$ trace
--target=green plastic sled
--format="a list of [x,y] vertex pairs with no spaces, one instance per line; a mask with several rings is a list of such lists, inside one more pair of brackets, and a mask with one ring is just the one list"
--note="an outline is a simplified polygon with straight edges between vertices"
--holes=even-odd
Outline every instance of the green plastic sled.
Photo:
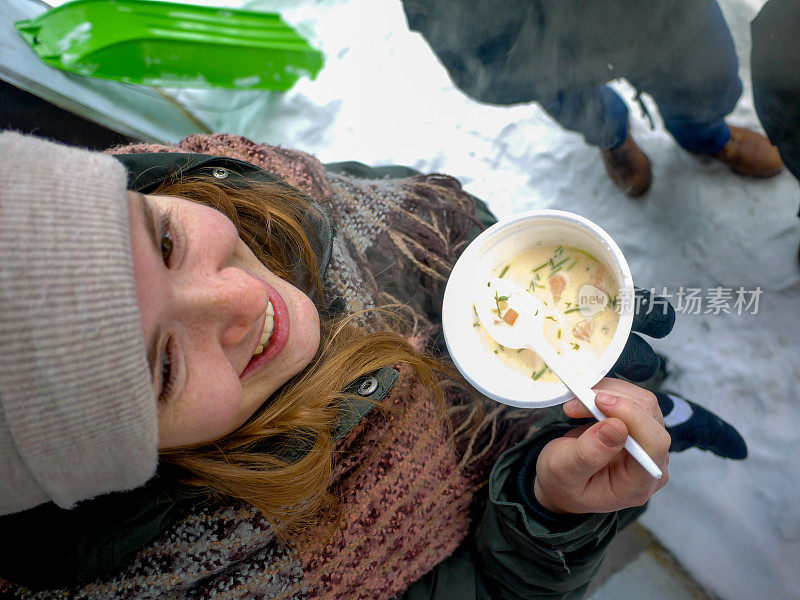
[[15,23],[15,27],[44,62],[56,68],[73,73],[123,82],[165,87],[232,88],[287,90],[302,76],[316,77],[324,62],[323,54],[311,46],[277,14],[145,0],[77,0],[52,9],[36,18]]

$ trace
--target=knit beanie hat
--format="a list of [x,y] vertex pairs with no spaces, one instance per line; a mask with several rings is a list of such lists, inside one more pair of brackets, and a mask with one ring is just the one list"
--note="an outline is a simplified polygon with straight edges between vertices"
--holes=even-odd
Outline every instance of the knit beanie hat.
[[129,490],[142,484],[154,474],[157,461],[157,414],[139,316],[130,241],[125,168],[112,157],[12,133],[0,134],[0,515],[23,510],[51,500],[64,509],[81,500],[112,491]]

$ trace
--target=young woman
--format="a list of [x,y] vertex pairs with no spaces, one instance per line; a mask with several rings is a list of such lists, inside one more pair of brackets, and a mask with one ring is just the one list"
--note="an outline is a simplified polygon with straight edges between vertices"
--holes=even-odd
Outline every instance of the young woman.
[[[667,482],[669,438],[656,396],[629,383],[609,378],[598,384],[598,402],[610,418],[602,423],[571,421],[589,416],[574,400],[555,411],[525,412],[482,401],[447,365],[440,334],[440,297],[452,262],[492,215],[452,178],[399,169],[378,171],[350,162],[324,167],[311,156],[226,135],[189,137],[176,147],[130,146],[111,157],[5,132],[0,137],[0,344],[0,515],[5,544],[0,545],[0,596],[12,598],[94,597],[381,598],[486,598],[577,597],[585,590],[616,530],[640,514],[646,501]],[[647,379],[658,368],[658,357],[634,334],[616,370],[628,379]],[[652,478],[621,449],[630,432],[666,473],[660,481]],[[681,447],[718,448],[736,432],[721,421],[710,438],[682,429]],[[636,329],[649,335],[666,336],[675,318],[671,311],[637,316]]]

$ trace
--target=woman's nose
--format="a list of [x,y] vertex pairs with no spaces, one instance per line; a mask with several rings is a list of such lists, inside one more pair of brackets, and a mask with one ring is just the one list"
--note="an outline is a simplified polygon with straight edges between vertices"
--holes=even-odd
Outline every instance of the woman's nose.
[[232,347],[246,339],[260,323],[260,319],[266,311],[268,296],[265,286],[257,279],[238,268],[228,267],[198,281],[190,294],[187,309],[193,313],[192,320],[212,328],[209,334],[217,334],[223,347]]

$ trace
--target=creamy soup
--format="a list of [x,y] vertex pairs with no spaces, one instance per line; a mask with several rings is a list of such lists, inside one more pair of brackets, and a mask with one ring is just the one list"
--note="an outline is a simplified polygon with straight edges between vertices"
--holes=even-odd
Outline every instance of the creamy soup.
[[[544,304],[544,336],[555,350],[576,363],[585,364],[603,353],[610,344],[619,322],[618,299],[618,284],[609,269],[592,255],[574,247],[559,245],[538,247],[518,255],[500,267],[491,277],[507,278],[526,288]],[[534,380],[544,382],[559,382],[557,378],[534,352],[528,349],[507,349],[495,342],[475,318],[475,324],[487,349],[505,363],[528,375]],[[494,311],[508,322],[513,322],[514,312],[500,296]]]

